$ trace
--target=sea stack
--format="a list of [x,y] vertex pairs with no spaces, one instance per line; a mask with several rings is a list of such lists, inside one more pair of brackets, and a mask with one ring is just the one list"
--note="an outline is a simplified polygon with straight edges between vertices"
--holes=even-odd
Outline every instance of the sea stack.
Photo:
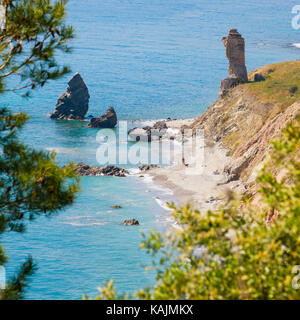
[[115,111],[113,107],[109,107],[104,115],[101,116],[97,118],[97,117],[92,118],[88,126],[94,128],[114,128],[117,124],[117,116]]
[[222,41],[226,49],[226,55],[229,61],[229,69],[228,71],[231,78],[237,78],[242,80],[247,83],[248,81],[247,71],[245,63],[245,40],[237,30],[238,29],[230,29],[228,36],[222,38]]
[[68,83],[67,91],[61,95],[58,100],[54,111],[50,117],[51,119],[70,120],[83,120],[88,110],[89,104],[89,100],[90,96],[87,87],[79,73],[76,73]]

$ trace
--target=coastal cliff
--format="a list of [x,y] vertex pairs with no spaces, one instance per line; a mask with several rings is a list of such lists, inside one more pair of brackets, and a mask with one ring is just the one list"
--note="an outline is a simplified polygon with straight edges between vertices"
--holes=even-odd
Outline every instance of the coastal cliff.
[[[258,170],[261,166],[263,161],[267,156],[270,149],[270,142],[280,135],[281,131],[291,120],[295,119],[300,112],[300,61],[293,61],[265,66],[253,71],[248,74],[249,83],[241,84],[233,88],[229,89],[225,96],[220,96],[217,101],[208,108],[205,113],[195,119],[191,127],[193,130],[200,129],[204,129],[206,137],[210,138],[228,150],[227,155],[231,157],[229,163],[224,170],[228,178],[228,182],[239,179],[248,183],[254,181]],[[258,74],[263,77],[264,81],[254,82],[254,78],[258,78]]]
[[[203,114],[193,120],[189,119],[181,120],[182,129],[192,128],[194,132],[198,129],[204,130],[205,136],[204,161],[201,171],[194,163],[189,162],[188,173],[185,165],[181,163],[179,155],[176,165],[168,168],[155,168],[150,170],[150,174],[154,177],[154,181],[163,186],[172,189],[175,196],[180,199],[181,204],[188,203],[201,210],[206,210],[214,208],[230,189],[238,194],[247,194],[255,196],[256,192],[256,177],[263,165],[264,161],[268,159],[271,151],[271,141],[279,137],[283,128],[300,114],[300,61],[294,61],[264,66],[247,74],[249,82],[236,85],[228,90],[225,95],[221,95]],[[278,171],[278,167],[274,165],[273,172],[278,179],[285,173]],[[172,121],[166,121],[168,128],[175,128]],[[300,158],[300,150],[292,156]]]

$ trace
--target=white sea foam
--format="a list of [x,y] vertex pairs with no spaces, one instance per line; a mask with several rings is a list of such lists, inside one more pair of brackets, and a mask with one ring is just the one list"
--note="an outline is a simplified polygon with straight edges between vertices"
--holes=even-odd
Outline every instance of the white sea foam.
[[296,48],[300,49],[300,43],[293,43],[292,46],[296,47]]
[[66,217],[63,219],[68,220],[74,220],[72,219],[76,220],[80,219],[93,218],[93,216],[89,215],[87,216],[80,216]]
[[179,129],[169,128],[167,130],[167,134],[172,135],[176,135],[180,133],[180,130]]
[[154,186],[153,181],[153,177],[148,174],[145,174],[143,178],[143,182],[149,184],[151,184],[151,188],[152,187]]
[[167,188],[162,187],[156,184],[152,181],[153,185],[151,187],[153,190],[158,191],[160,195],[167,196],[173,196],[174,194],[172,190]]
[[160,197],[155,197],[155,200],[163,209],[168,211],[172,211],[172,209],[171,209],[166,205],[166,201],[159,198]]
[[[154,183],[152,175],[147,174],[146,173],[142,179],[142,180],[148,187],[149,188],[145,191],[153,194],[153,197],[158,205],[162,208],[169,213],[169,212],[173,210],[169,208],[166,204],[168,202],[174,202],[175,200],[173,191],[170,189],[162,187]],[[175,220],[170,216],[165,217],[171,219],[171,221],[168,221],[168,224],[172,223],[173,224]],[[161,220],[161,217],[158,219]]]
[[128,171],[130,175],[137,175],[141,173],[139,172],[141,172],[139,168],[131,168],[129,169],[128,170]]
[[137,127],[142,128],[146,126],[153,126],[155,124],[156,120],[146,120],[138,119],[136,120],[132,120],[131,123],[134,127]]
[[160,121],[164,121],[167,119],[146,120],[148,119],[135,119],[137,120],[132,120],[131,123],[134,127],[137,127],[142,128],[148,126],[153,126],[156,122]]

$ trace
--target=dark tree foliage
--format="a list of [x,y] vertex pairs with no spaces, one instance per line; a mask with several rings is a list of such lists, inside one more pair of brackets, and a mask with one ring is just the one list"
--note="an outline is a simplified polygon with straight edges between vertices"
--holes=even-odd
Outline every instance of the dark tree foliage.
[[[73,165],[70,164],[61,169],[55,162],[55,154],[41,151],[37,151],[25,145],[18,140],[18,132],[29,118],[23,113],[15,114],[5,108],[0,108],[0,237],[3,237],[5,232],[24,232],[27,222],[41,215],[49,216],[73,203],[79,188],[79,181],[75,174]],[[31,90],[44,85],[48,80],[60,78],[70,70],[65,66],[59,66],[54,58],[57,51],[69,52],[68,42],[73,36],[73,28],[64,24],[66,1],[34,0],[3,0],[1,4],[5,7],[6,22],[1,31],[0,38],[0,92],[25,89]],[[13,278],[7,281],[6,289],[0,291],[0,299],[23,299],[24,290],[28,284],[28,277],[34,273],[36,266],[31,257],[27,258]],[[3,249],[0,245],[0,265],[7,263],[7,258]],[[20,82],[18,86],[11,88],[7,87],[7,78],[13,78],[13,83]]]
[[[20,90],[26,88],[33,89],[39,86],[44,86],[47,80],[56,79],[69,72],[69,69],[65,66],[59,66],[56,61],[54,56],[57,51],[70,52],[67,42],[73,37],[73,28],[64,24],[66,0],[54,2],[50,0],[1,0],[6,7],[6,23],[0,34],[0,91]],[[11,88],[6,88],[5,81],[7,77],[17,77],[20,81],[19,86]]]

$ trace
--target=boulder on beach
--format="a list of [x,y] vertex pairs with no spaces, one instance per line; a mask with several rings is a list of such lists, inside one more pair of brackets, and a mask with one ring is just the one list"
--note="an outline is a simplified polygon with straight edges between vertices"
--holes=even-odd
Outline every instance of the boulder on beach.
[[98,117],[94,117],[90,119],[90,122],[88,126],[94,128],[114,128],[117,124],[117,116],[115,111],[113,107],[109,107],[104,115],[101,116],[97,118]]
[[126,175],[130,173],[126,170],[122,168],[120,168],[116,166],[111,165],[107,165],[103,167],[94,166],[90,166],[82,162],[77,164],[76,165],[76,171],[79,176],[98,176],[102,175],[107,176],[126,177]]
[[139,221],[135,219],[131,219],[129,220],[125,220],[123,223],[123,225],[128,226],[137,226],[139,225]]
[[168,127],[166,123],[166,121],[158,121],[153,125],[153,129],[161,130],[165,130],[169,128]]
[[141,141],[150,142],[154,140],[159,140],[165,137],[168,128],[166,122],[164,121],[158,121],[152,126],[148,126],[141,128],[134,128],[128,131],[129,138],[134,141]]
[[151,140],[151,136],[149,136],[149,132],[146,129],[142,128],[137,128],[137,127],[128,131],[128,135],[131,141],[139,141],[150,142]]
[[50,116],[51,119],[70,120],[83,120],[88,110],[89,104],[89,100],[90,96],[87,87],[79,73],[76,73],[68,83],[67,91],[61,95],[58,99],[55,110],[53,112]]
[[139,166],[139,170],[142,171],[148,171],[152,169],[159,168],[159,166],[154,164],[142,164],[140,165]]

